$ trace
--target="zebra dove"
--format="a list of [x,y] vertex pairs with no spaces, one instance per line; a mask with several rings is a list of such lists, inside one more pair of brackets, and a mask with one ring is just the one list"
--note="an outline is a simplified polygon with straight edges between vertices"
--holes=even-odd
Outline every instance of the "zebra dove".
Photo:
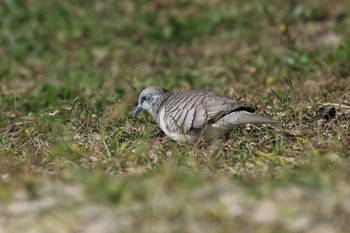
[[254,108],[246,107],[244,101],[240,100],[236,101],[216,94],[211,92],[195,90],[183,91],[172,93],[160,87],[147,87],[139,94],[138,105],[134,113],[135,118],[144,109],[148,111],[165,134],[174,140],[180,142],[188,141],[195,142],[202,138],[205,142],[214,139],[219,138],[231,131],[235,125],[246,124],[250,123],[255,124],[275,124],[280,122],[265,116],[253,114]]

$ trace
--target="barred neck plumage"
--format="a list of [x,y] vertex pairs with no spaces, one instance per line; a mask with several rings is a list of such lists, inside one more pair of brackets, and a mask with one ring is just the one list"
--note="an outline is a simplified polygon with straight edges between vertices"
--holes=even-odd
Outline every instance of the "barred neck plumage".
[[159,123],[159,112],[161,108],[165,102],[172,94],[171,92],[165,92],[159,99],[159,101],[155,102],[153,106],[152,107],[152,114],[156,122]]

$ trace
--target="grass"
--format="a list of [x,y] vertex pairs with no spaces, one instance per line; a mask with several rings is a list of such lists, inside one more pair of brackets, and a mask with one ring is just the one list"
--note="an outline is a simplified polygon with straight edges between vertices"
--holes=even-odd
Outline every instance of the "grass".
[[[350,204],[349,176],[350,122],[350,6],[346,0],[332,1],[209,1],[77,1],[5,0],[0,9],[1,28],[0,35],[0,232],[274,232],[349,232]],[[144,86],[159,85],[171,90],[206,89],[233,98],[243,98],[259,112],[283,121],[283,126],[242,126],[234,129],[229,139],[214,142],[209,145],[180,145],[167,138],[148,115],[143,113],[138,120],[131,117],[139,93]]]

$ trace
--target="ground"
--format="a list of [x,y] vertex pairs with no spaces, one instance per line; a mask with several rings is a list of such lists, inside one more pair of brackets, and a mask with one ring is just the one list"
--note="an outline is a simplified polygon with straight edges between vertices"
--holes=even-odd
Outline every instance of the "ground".
[[[350,232],[350,78],[350,5],[347,0],[306,0],[302,1],[266,0],[239,1],[211,0],[202,1],[164,0],[77,1],[9,0],[3,2],[0,11],[1,26],[0,39],[0,232],[267,232],[294,232],[327,233]],[[173,142],[160,131],[149,115],[143,113],[137,120],[132,117],[139,91],[150,85],[158,85],[172,91],[194,89],[209,90],[234,99],[243,99],[259,113],[281,120],[283,124],[275,126],[238,126],[226,140],[220,140],[207,144],[190,145]]]

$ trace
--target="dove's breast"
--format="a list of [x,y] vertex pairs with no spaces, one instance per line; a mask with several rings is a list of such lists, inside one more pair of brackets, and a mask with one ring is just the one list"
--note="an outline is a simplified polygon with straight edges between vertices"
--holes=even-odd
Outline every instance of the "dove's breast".
[[169,122],[164,118],[166,114],[164,108],[163,108],[160,110],[158,123],[159,126],[165,134],[174,140],[180,142],[190,140],[186,138],[185,134],[180,131],[182,130],[177,130],[177,128],[172,125],[170,125],[170,122]]
[[177,141],[191,141],[199,137],[193,133],[204,126],[206,122],[208,116],[206,111],[201,104],[206,99],[205,93],[192,93],[180,92],[168,98],[161,108],[159,114],[158,123],[163,132],[173,139]]

